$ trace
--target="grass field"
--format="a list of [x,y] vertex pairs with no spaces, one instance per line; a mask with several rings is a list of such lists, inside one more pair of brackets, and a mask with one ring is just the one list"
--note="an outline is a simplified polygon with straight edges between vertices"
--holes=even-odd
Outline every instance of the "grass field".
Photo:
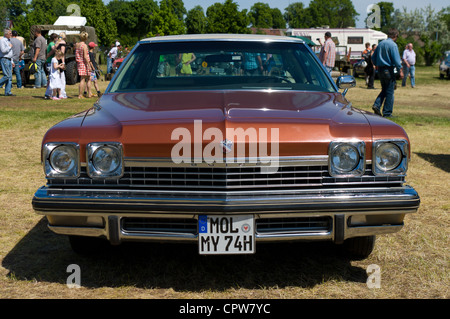
[[[449,299],[450,276],[449,257],[450,199],[450,80],[439,80],[437,68],[417,67],[416,89],[399,87],[395,92],[394,121],[402,125],[411,139],[412,155],[407,180],[421,195],[421,206],[418,213],[406,216],[405,226],[400,232],[377,237],[376,249],[368,259],[356,262],[342,257],[329,245],[315,244],[260,245],[255,256],[223,256],[209,257],[199,256],[196,246],[152,244],[123,245],[112,251],[92,257],[81,257],[72,252],[66,237],[53,234],[47,229],[45,218],[34,213],[30,202],[36,189],[45,183],[40,162],[40,143],[47,129],[59,121],[92,105],[96,99],[77,100],[77,86],[68,87],[69,100],[49,101],[43,99],[44,91],[35,89],[12,90],[16,97],[0,97],[0,203],[0,298],[231,298],[270,298],[279,299],[328,298],[398,299],[428,298]],[[370,111],[379,90],[366,90],[362,79],[357,79],[357,88],[351,89],[347,95],[355,107]],[[381,289],[369,289],[366,284],[367,276],[366,269],[371,263],[381,267]],[[69,264],[78,264],[81,269],[81,289],[69,289],[66,285]],[[103,91],[107,82],[100,82]]]

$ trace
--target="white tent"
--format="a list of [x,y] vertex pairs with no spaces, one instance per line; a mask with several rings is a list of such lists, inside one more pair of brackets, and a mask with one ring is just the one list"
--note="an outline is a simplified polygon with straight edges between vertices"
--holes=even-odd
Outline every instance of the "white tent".
[[[55,21],[54,25],[68,25],[69,29],[65,31],[66,35],[71,34],[77,34],[80,32],[78,31],[70,31],[70,26],[71,27],[74,27],[85,26],[88,20],[84,17],[76,16],[59,16],[57,20]],[[51,30],[50,29],[49,34],[53,33],[57,33],[58,34],[62,32],[61,30],[55,31],[56,30]]]

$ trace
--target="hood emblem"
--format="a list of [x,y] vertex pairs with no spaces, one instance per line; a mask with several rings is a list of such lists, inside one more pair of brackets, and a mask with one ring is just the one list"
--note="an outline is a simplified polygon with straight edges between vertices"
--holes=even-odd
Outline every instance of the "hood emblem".
[[227,153],[231,152],[233,144],[233,142],[227,139],[221,142],[221,143],[223,151],[223,153]]

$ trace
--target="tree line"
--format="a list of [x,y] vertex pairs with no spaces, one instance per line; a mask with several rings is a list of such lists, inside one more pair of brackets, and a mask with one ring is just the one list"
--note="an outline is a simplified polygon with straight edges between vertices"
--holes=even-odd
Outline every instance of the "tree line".
[[[81,16],[87,17],[87,25],[95,27],[100,44],[107,46],[117,39],[123,44],[132,47],[139,39],[160,35],[215,33],[252,33],[251,28],[262,29],[309,28],[327,26],[334,28],[355,27],[359,15],[356,11],[351,0],[311,0],[307,7],[301,2],[293,2],[282,11],[278,8],[271,8],[267,3],[257,2],[249,9],[240,10],[238,1],[228,0],[214,3],[205,9],[199,5],[187,11],[182,0],[113,0],[106,4],[101,0],[8,0],[0,0],[0,21],[7,20],[13,21],[14,29],[27,39],[31,24],[53,24],[58,17],[73,14],[66,11],[69,4],[79,4]],[[414,42],[421,48],[420,57],[427,64],[434,62],[444,50],[450,50],[450,6],[436,13],[431,7],[409,11],[405,8],[395,10],[392,2],[378,2],[381,12],[380,29],[385,32],[392,27],[398,28],[403,36],[399,41],[399,47],[409,42]]]
[[450,50],[450,6],[438,11],[435,10],[429,5],[423,8],[409,10],[405,7],[395,10],[392,2],[380,2],[376,4],[380,7],[381,18],[380,20],[381,24],[380,28],[375,28],[386,33],[391,28],[395,28],[399,30],[401,35],[396,42],[402,53],[407,43],[413,43],[417,56],[417,64],[431,65],[441,58],[443,52]]

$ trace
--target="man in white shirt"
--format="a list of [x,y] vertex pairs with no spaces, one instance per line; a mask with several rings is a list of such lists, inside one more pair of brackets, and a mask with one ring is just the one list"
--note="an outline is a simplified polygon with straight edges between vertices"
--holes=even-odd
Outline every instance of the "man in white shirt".
[[0,80],[0,86],[3,86],[5,83],[5,96],[15,96],[11,93],[12,83],[12,68],[15,66],[12,60],[13,56],[13,45],[10,40],[12,33],[10,29],[4,29],[4,37],[0,41],[0,62],[4,76]]
[[413,49],[413,45],[414,44],[411,43],[407,44],[406,48],[403,53],[402,59],[403,65],[403,70],[404,76],[402,82],[402,87],[406,87],[406,81],[409,73],[411,83],[411,87],[414,88],[415,86],[415,70],[416,54]]
[[112,47],[108,54],[108,58],[110,61],[110,65],[108,65],[108,68],[107,73],[112,73],[112,65],[114,61],[117,56],[118,50],[116,46],[115,46],[113,47]]

